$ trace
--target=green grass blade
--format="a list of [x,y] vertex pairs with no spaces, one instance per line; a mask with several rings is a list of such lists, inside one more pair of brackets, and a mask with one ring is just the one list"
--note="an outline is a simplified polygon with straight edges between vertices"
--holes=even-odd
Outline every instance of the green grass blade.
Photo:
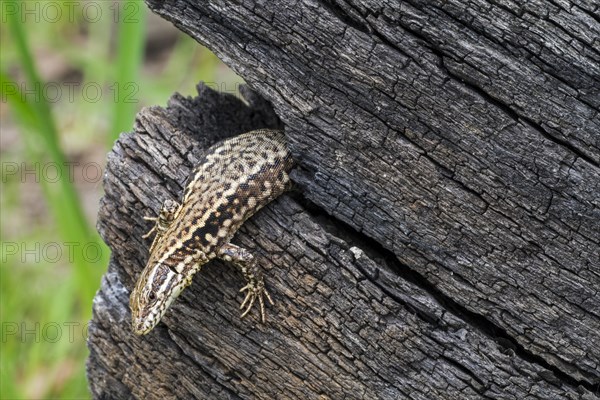
[[[43,84],[38,75],[21,23],[16,14],[9,14],[6,18],[13,36],[26,78],[25,85],[34,92],[35,101],[28,102],[16,83],[11,81],[5,73],[1,74],[1,86],[4,96],[12,107],[23,126],[28,127],[21,130],[31,161],[41,166],[48,166],[50,162],[61,178],[54,182],[49,182],[45,179],[39,179],[46,199],[64,244],[75,243],[81,246],[91,243],[98,243],[97,235],[91,229],[85,217],[70,176],[69,165],[60,147],[57,131],[49,104],[43,95]],[[73,262],[81,289],[81,301],[87,305],[90,301],[96,289],[99,272],[93,270],[81,252],[74,252]],[[107,262],[108,254],[104,246],[103,259],[99,262]],[[5,88],[11,88],[10,93]]]
[[123,1],[119,19],[119,27],[118,50],[115,75],[115,92],[114,116],[110,140],[110,146],[116,140],[121,132],[130,131],[137,111],[138,104],[137,94],[139,90],[139,75],[144,54],[144,44],[146,19],[145,15],[146,9],[141,1]]

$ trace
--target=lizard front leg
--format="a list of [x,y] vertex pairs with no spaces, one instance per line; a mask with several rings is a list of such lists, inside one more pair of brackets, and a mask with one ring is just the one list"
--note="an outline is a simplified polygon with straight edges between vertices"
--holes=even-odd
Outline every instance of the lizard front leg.
[[158,217],[144,217],[144,220],[155,221],[155,224],[149,232],[142,236],[144,239],[149,237],[153,232],[156,232],[156,235],[150,247],[150,253],[157,242],[164,233],[168,228],[172,222],[176,217],[178,213],[181,208],[181,205],[175,201],[170,199],[164,201],[160,211]]
[[247,250],[231,243],[227,243],[221,247],[218,253],[218,257],[223,260],[230,262],[240,269],[246,280],[246,285],[239,292],[247,292],[245,297],[240,307],[243,311],[241,317],[242,318],[248,314],[257,299],[260,306],[261,319],[264,324],[265,320],[264,303],[263,294],[273,306],[273,301],[270,296],[265,287],[262,272],[255,259],[251,253]]

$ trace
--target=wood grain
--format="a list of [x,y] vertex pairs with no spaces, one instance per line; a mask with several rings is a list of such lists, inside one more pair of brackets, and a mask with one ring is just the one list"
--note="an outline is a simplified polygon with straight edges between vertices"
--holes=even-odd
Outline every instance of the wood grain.
[[[182,0],[148,1],[149,7],[213,50],[273,106],[274,112],[254,93],[249,108],[232,97],[201,89],[197,99],[174,97],[166,109],[150,108],[140,114],[133,133],[123,136],[110,154],[99,228],[115,253],[97,300],[90,334],[89,382],[94,396],[152,398],[167,396],[209,398],[597,398],[600,385],[600,195],[600,41],[599,9],[590,3],[550,3],[533,1],[522,7],[509,1],[437,2],[315,2],[283,3],[216,2],[197,4]],[[214,262],[204,270],[169,313],[153,338],[139,339],[130,334],[126,299],[133,278],[145,261],[147,244],[138,239],[148,228],[140,218],[156,210],[167,196],[176,198],[199,153],[217,139],[251,129],[278,126],[280,118],[299,166],[292,175],[298,190],[280,199],[254,217],[234,240],[259,252],[275,302],[265,326],[238,318],[235,268]]]

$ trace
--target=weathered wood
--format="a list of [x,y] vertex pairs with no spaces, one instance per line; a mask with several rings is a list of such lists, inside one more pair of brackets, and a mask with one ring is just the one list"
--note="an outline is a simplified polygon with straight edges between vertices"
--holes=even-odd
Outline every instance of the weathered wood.
[[[173,98],[167,109],[151,108],[140,113],[134,133],[122,136],[109,156],[99,228],[114,254],[96,301],[90,333],[89,379],[94,397],[303,398],[597,398],[600,385],[600,121],[600,9],[591,3],[530,1],[524,7],[508,1],[370,2],[234,3],[149,0],[150,7],[213,50],[274,106],[275,114],[254,94],[248,107],[236,99],[201,88],[198,99]],[[278,124],[280,116],[299,166],[293,176],[299,190],[278,200],[250,220],[233,241],[255,250],[267,272],[267,284],[276,301],[266,325],[238,318],[240,278],[232,267],[216,262],[207,266],[149,337],[135,337],[129,328],[128,292],[144,264],[148,245],[139,238],[150,226],[140,217],[155,213],[164,198],[178,198],[187,174],[203,149],[221,137]]]

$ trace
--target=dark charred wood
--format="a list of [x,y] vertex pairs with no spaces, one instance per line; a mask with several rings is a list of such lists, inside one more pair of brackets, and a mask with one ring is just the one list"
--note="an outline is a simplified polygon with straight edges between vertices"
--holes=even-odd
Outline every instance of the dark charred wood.
[[[96,300],[89,338],[88,376],[94,398],[301,398],[520,399],[599,398],[600,368],[600,8],[592,2],[449,1],[386,3],[380,1],[267,3],[172,0],[147,1],[150,8],[213,50],[255,90],[243,89],[247,102],[200,86],[196,99],[174,95],[167,108],[151,107],[140,112],[133,132],[122,136],[109,155],[99,222],[100,232],[114,253]],[[268,309],[268,323],[260,324],[256,314],[239,320],[241,278],[232,266],[217,262],[208,263],[154,331],[143,337],[134,336],[129,325],[128,294],[146,261],[149,242],[140,238],[151,226],[141,217],[155,214],[165,198],[179,199],[187,175],[204,149],[217,140],[257,128],[284,127],[298,166],[292,174],[296,190],[279,198],[247,222],[233,241],[253,250],[266,271],[268,289],[277,303]]]

